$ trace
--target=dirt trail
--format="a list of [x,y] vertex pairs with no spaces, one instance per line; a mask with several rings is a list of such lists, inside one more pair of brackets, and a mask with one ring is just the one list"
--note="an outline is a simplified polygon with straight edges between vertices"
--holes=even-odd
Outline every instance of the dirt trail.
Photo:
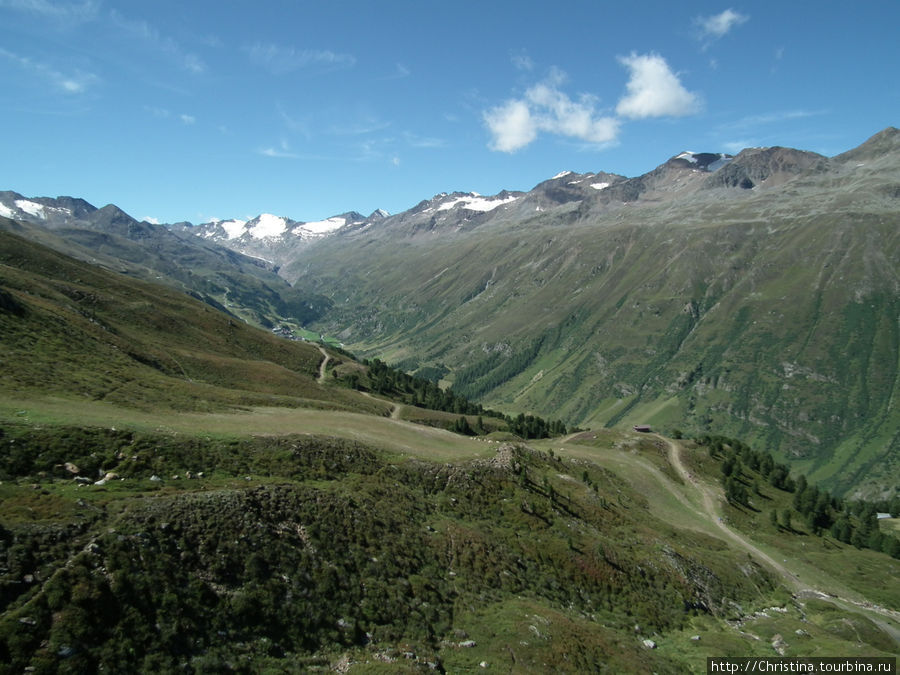
[[330,357],[326,350],[322,347],[318,346],[319,351],[320,351],[324,358],[320,365],[319,369],[318,382],[320,383],[324,383],[326,379],[326,368],[329,361]]
[[798,577],[768,555],[761,551],[742,536],[727,526],[716,510],[717,495],[712,487],[699,483],[686,468],[681,460],[680,446],[668,439],[657,435],[660,440],[668,446],[668,457],[672,466],[687,485],[699,491],[701,496],[705,513],[726,536],[745,550],[761,559],[784,578],[792,589],[796,591],[802,590]]
[[667,445],[669,462],[686,484],[700,493],[705,513],[727,538],[752,555],[763,562],[782,577],[788,587],[798,597],[815,598],[831,603],[846,610],[855,611],[863,610],[871,620],[900,644],[900,629],[872,614],[876,614],[900,623],[900,612],[866,603],[839,597],[801,583],[799,577],[756,546],[726,524],[716,507],[720,497],[718,490],[714,487],[696,480],[683,464],[681,456],[681,446],[670,439],[654,434],[661,441]]

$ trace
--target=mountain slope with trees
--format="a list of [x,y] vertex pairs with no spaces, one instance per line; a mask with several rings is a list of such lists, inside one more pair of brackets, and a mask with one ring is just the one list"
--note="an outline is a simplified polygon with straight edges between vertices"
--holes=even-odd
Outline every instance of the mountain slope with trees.
[[654,423],[662,428],[733,434],[753,441],[840,493],[876,494],[892,484],[900,463],[900,418],[895,395],[900,379],[900,263],[897,219],[900,212],[900,132],[891,127],[848,153],[831,158],[784,149],[744,151],[718,172],[703,172],[675,158],[611,200],[606,189],[587,191],[580,199],[524,214],[515,202],[459,227],[416,231],[389,217],[378,226],[345,232],[317,243],[281,271],[300,288],[330,297],[334,304],[317,324],[363,354],[374,355],[412,372],[437,370],[462,393],[490,406],[523,411],[550,411],[571,425]]
[[[709,514],[693,507],[699,480],[714,495],[719,476],[751,485],[768,460],[730,439],[699,439],[710,447],[683,442],[692,477],[687,483],[670,466],[661,439],[643,434],[596,431],[524,443],[509,434],[562,430],[528,415],[501,419],[428,381],[326,347],[284,339],[245,324],[183,293],[86,264],[14,235],[0,232],[0,622],[0,673],[113,671],[192,672],[241,671],[456,672],[490,667],[520,672],[589,671],[601,665],[617,672],[682,672],[706,668],[706,657],[785,654],[888,655],[896,652],[893,617],[900,599],[879,580],[899,572],[891,556],[843,542],[842,517],[855,532],[869,527],[868,507],[854,511],[829,498],[837,529],[819,531],[823,552],[806,551],[801,519],[815,513],[821,493],[790,477],[798,497],[792,526],[755,528],[789,565],[812,571],[840,596],[829,601],[790,594],[778,569],[723,540]],[[732,485],[720,509],[741,526],[766,509],[791,510],[794,497],[767,483],[749,495]],[[479,440],[431,426],[460,422],[493,427]],[[416,408],[416,396],[448,404],[454,413]],[[755,634],[787,636],[778,640],[748,638],[748,623]]]

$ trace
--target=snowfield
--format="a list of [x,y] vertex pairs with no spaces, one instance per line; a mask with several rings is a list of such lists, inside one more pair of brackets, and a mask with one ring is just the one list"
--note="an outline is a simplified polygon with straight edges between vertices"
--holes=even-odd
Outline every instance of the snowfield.
[[244,233],[245,229],[246,221],[234,219],[235,220],[221,221],[217,224],[225,230],[228,240],[240,237]]
[[27,200],[16,200],[15,205],[24,212],[39,218],[46,219],[46,214],[43,206],[34,202]]
[[483,212],[488,212],[502,205],[514,201],[519,198],[514,196],[503,198],[485,198],[477,193],[472,193],[469,195],[457,198],[443,203],[436,209],[439,211],[449,210],[455,207],[460,206],[468,210]]
[[261,239],[277,237],[281,235],[286,231],[287,227],[286,219],[270,214],[262,214],[256,218],[256,223],[247,229],[248,234],[255,239]]
[[295,229],[294,233],[301,236],[304,234],[317,235],[323,235],[334,231],[346,225],[348,221],[343,217],[333,217],[322,221],[318,221],[303,223],[299,228]]

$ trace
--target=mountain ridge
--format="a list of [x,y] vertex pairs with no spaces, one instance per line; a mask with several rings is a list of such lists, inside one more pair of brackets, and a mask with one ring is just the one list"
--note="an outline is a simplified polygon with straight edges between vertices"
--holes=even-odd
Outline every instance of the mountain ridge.
[[[527,196],[492,212],[490,223],[472,220],[466,227],[434,229],[425,240],[412,228],[372,228],[325,239],[280,272],[298,286],[337,300],[318,324],[361,353],[378,355],[405,368],[446,367],[448,382],[467,382],[461,391],[490,405],[510,409],[551,411],[575,425],[654,423],[692,433],[719,429],[742,436],[789,460],[835,490],[890,490],[900,458],[900,418],[894,394],[900,386],[897,356],[900,288],[897,215],[900,210],[900,153],[895,132],[887,129],[862,146],[870,158],[862,163],[853,152],[831,158],[782,148],[744,152],[715,172],[700,172],[676,157],[637,179],[626,179],[545,211],[525,207]],[[750,190],[740,186],[744,177],[755,183]]]
[[14,192],[0,192],[0,228],[12,231],[79,258],[131,276],[168,284],[255,324],[270,327],[287,315],[309,321],[322,305],[325,299],[300,295],[277,275],[277,266],[257,256],[246,256],[239,252],[158,224],[136,220],[115,205],[110,204],[98,209],[84,200],[70,197],[28,199]]

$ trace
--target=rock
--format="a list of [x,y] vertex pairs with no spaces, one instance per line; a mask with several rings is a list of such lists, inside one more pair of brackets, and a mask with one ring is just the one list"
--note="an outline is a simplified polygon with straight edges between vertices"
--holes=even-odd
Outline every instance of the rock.
[[62,645],[57,652],[57,655],[61,658],[65,659],[69,658],[73,656],[77,653],[77,650],[71,646],[67,645]]
[[159,476],[154,474],[154,475],[151,476],[149,480],[153,482],[160,482],[163,480]]
[[695,635],[690,638],[693,641],[698,641],[701,639],[700,635]]
[[777,634],[773,636],[771,644],[772,648],[781,655],[785,655],[784,654],[788,645],[783,639],[782,634]]
[[644,639],[642,642],[643,646],[648,649],[655,649],[657,645],[656,644],[653,640],[648,639]]
[[488,668],[488,664],[489,665],[486,661],[481,661],[479,664],[480,667],[484,669]]
[[76,465],[70,462],[65,462],[64,467],[69,473],[76,474],[80,474],[80,468]]
[[459,643],[459,647],[466,648],[471,648],[476,646],[476,641],[469,639],[471,640],[465,640]]

